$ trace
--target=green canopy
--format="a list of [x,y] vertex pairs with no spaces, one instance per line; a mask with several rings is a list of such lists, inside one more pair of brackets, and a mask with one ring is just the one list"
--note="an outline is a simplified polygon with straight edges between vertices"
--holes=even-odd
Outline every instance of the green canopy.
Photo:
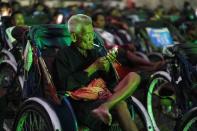
[[29,34],[30,38],[33,42],[39,49],[43,49],[49,47],[55,47],[60,48],[64,46],[68,46],[72,43],[71,42],[70,34],[66,25],[64,24],[48,24],[44,25],[35,25],[30,28]]

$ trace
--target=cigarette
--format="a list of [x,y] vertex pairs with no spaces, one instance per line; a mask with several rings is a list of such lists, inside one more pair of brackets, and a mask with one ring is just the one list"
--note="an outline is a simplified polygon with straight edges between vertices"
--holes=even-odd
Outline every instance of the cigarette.
[[92,44],[98,47],[100,47],[100,46],[96,44]]

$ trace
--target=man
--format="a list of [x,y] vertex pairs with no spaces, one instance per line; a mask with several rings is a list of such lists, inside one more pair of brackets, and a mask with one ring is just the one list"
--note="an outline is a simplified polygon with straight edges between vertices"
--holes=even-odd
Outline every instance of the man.
[[[79,122],[87,126],[93,130],[98,130],[102,122],[106,124],[106,125],[110,125],[112,121],[111,111],[113,110],[116,114],[121,127],[125,131],[136,131],[137,127],[132,120],[126,103],[124,100],[133,94],[140,82],[140,78],[139,75],[133,72],[128,74],[125,78],[120,81],[115,81],[115,73],[113,69],[111,64],[114,60],[114,53],[109,53],[107,57],[99,57],[97,50],[94,47],[94,32],[92,24],[92,21],[90,17],[82,14],[72,15],[68,22],[68,29],[71,35],[72,43],[70,47],[66,47],[58,52],[55,62],[55,79],[57,90],[62,91],[67,91],[71,96],[71,102],[73,106],[77,116]],[[96,91],[98,90],[106,91],[103,93]],[[87,98],[80,97],[80,92],[82,96],[86,96]],[[89,97],[87,93],[93,97]],[[93,94],[96,92],[97,95]],[[86,92],[82,92],[85,90]],[[102,95],[98,94],[101,93]]]
[[0,5],[0,15],[3,16],[11,16],[12,12],[12,9],[9,3],[5,2],[1,2]]
[[181,13],[181,14],[185,21],[191,21],[196,20],[196,17],[195,10],[192,6],[190,2],[186,1],[185,1],[183,5],[183,9]]
[[1,25],[0,40],[0,48],[3,48],[5,45],[5,37],[4,32],[5,34],[5,29],[11,26],[11,22],[10,17],[12,13],[12,9],[9,3],[5,2],[0,2],[0,13],[1,21],[0,19],[1,24],[0,27]]
[[25,24],[25,19],[23,13],[20,11],[15,11],[17,12],[13,12],[11,16],[11,21],[13,26],[24,26]]
[[114,35],[109,32],[105,30],[106,25],[106,21],[105,16],[102,12],[97,12],[99,13],[95,13],[92,17],[92,19],[95,31],[98,32],[105,42],[105,44],[104,44],[107,49],[109,49],[115,46],[118,46],[119,50],[119,52],[122,52],[119,59],[124,66],[125,68],[126,66],[131,69],[130,70],[134,69],[137,71],[155,71],[159,69],[163,66],[164,62],[162,61],[154,62],[148,61],[148,60],[143,58],[136,54],[136,49],[134,45],[135,44],[129,43],[124,43],[124,45],[118,45],[115,43],[115,39]]

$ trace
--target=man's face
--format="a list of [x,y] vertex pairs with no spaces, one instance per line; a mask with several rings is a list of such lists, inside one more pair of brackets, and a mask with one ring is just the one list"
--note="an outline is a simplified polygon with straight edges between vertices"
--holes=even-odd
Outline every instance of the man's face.
[[23,15],[21,14],[16,14],[14,17],[14,24],[18,26],[21,26],[25,24]]
[[4,16],[10,16],[11,14],[11,9],[6,7],[2,7],[0,10],[1,15]]
[[94,41],[93,42],[94,38],[94,33],[93,26],[91,25],[85,25],[87,26],[83,26],[83,28],[80,34],[77,35],[77,43],[79,44],[78,46],[83,49],[86,50],[93,49],[94,47],[93,43]]
[[95,26],[99,28],[102,28],[102,30],[105,26],[105,17],[103,15],[99,15],[98,14],[97,19],[95,23]]

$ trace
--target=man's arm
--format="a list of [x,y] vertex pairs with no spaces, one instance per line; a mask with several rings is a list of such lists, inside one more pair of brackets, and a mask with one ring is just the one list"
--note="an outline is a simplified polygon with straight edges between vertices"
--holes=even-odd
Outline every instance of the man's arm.
[[83,71],[87,72],[88,77],[92,76],[97,70],[98,70],[96,65],[94,63],[92,64],[87,68]]
[[92,68],[87,69],[87,71],[83,70],[77,70],[75,69],[76,64],[72,62],[73,57],[71,56],[74,56],[70,50],[64,49],[64,50],[59,52],[55,60],[54,66],[54,74],[55,78],[54,79],[55,85],[56,85],[58,90],[63,91],[67,90],[71,90],[79,88],[84,85],[85,85],[89,82],[90,78],[89,78],[94,72]]

